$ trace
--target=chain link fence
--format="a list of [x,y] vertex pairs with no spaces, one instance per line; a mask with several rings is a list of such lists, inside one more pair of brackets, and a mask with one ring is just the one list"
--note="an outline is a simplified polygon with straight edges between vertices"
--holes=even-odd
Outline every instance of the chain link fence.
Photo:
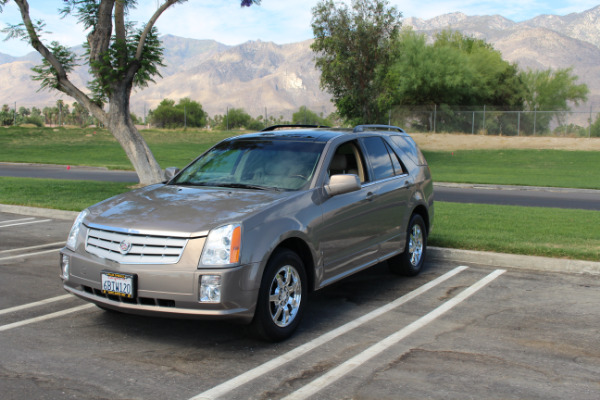
[[[578,111],[518,110],[499,107],[479,106],[462,106],[433,105],[429,106],[396,106],[389,112],[388,124],[399,126],[410,132],[453,133],[511,136],[541,136],[600,137],[600,106],[579,106]],[[41,107],[15,103],[4,104],[0,110],[0,125],[7,126],[28,123],[42,124],[46,126],[58,126],[68,124],[81,126],[94,124],[98,122],[84,109],[75,104],[64,103]],[[293,114],[297,111],[267,113],[267,108],[263,107],[265,114],[253,117],[265,124],[291,123]],[[228,108],[220,115],[214,115],[211,119],[226,119]],[[139,123],[145,123],[145,115],[138,115]],[[322,117],[327,117],[319,110],[310,110]],[[244,110],[243,105],[239,109]]]
[[430,106],[406,106],[393,108],[389,114],[389,124],[400,126],[410,132],[454,133],[512,136],[558,136],[581,137],[600,137],[600,111],[596,111],[590,106],[588,111],[553,111],[541,110],[527,111],[485,106],[473,107],[437,105]]

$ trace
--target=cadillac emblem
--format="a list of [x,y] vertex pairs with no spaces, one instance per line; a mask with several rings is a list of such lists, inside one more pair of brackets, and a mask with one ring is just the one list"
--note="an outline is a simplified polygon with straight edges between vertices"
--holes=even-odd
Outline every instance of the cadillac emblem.
[[121,254],[125,255],[128,254],[132,247],[132,244],[126,240],[124,240],[120,242],[119,247]]

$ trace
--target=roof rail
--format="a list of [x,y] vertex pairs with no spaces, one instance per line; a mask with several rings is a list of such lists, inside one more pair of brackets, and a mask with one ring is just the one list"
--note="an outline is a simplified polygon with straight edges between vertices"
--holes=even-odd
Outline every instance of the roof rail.
[[353,132],[364,132],[368,130],[393,130],[397,131],[401,133],[406,133],[403,129],[395,126],[387,125],[381,125],[374,124],[370,125],[359,125],[354,128]]
[[280,125],[275,125],[262,129],[261,132],[265,132],[274,131],[279,129],[294,128],[330,128],[327,126],[319,125],[315,125],[293,124],[282,124]]

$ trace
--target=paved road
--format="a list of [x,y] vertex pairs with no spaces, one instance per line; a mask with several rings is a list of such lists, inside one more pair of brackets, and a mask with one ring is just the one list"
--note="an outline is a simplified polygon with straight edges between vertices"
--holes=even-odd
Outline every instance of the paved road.
[[[512,186],[472,185],[436,184],[436,200],[451,202],[508,205],[563,208],[594,210],[600,210],[600,190],[555,189],[547,188],[527,188]],[[0,163],[0,176],[26,177],[61,179],[91,180],[121,182],[139,182],[135,172],[127,171],[112,171],[100,168],[73,167],[69,168],[65,166],[12,164]]]
[[290,340],[275,345],[253,339],[242,326],[220,322],[173,320],[132,316],[104,311],[63,292],[58,275],[58,250],[63,244],[71,223],[51,218],[0,213],[0,385],[3,399],[57,399],[76,398],[115,399],[281,399],[378,399],[417,398],[440,399],[492,398],[562,399],[597,400],[600,371],[599,327],[600,313],[600,276],[526,271],[517,267],[505,270],[478,264],[427,261],[423,274],[411,279],[392,276],[384,263],[309,295],[307,313],[299,331]]
[[0,176],[14,177],[56,179],[83,180],[105,181],[116,182],[127,182],[138,183],[139,181],[136,173],[131,171],[112,171],[104,168],[86,167],[74,167],[54,165],[24,164],[0,163]]
[[520,187],[512,186],[478,185],[458,185],[441,183],[435,185],[435,200],[442,201],[464,203],[490,204],[541,207],[593,210],[600,210],[600,190],[563,189],[559,188]]

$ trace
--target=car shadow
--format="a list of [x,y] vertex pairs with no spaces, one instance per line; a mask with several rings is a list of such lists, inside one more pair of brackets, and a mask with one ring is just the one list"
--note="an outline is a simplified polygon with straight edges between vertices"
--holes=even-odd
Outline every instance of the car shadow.
[[[409,278],[396,275],[390,272],[385,261],[317,291],[309,293],[304,318],[297,332],[292,337],[283,343],[290,342],[291,346],[307,341],[373,310],[413,290],[435,273],[431,267],[432,263],[426,262],[420,275],[414,278]],[[101,311],[95,316],[96,328],[101,330],[102,335],[136,338],[145,341],[150,345],[173,345],[187,349],[198,349],[219,346],[221,351],[238,351],[242,348],[269,348],[283,345],[265,342],[255,336],[250,326],[226,321],[212,320],[193,320],[140,316],[110,311]]]

